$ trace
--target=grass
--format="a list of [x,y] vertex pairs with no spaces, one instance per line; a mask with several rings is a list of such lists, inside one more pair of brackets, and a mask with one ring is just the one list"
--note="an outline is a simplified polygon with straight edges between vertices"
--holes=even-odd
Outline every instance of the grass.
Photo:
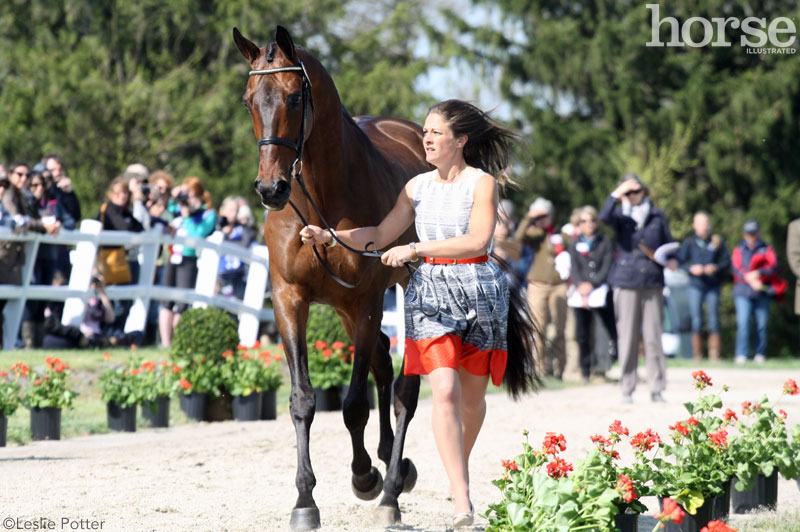
[[730,517],[728,524],[740,532],[800,532],[800,510],[796,509],[779,509],[775,511],[766,510],[744,515],[735,515]]
[[712,368],[739,369],[748,371],[759,370],[796,370],[800,369],[800,357],[779,357],[777,358],[768,358],[764,364],[756,364],[751,361],[743,365],[738,365],[734,363],[732,359],[724,359],[723,361],[716,363],[705,361],[699,363],[690,358],[667,358],[667,367],[678,368]]

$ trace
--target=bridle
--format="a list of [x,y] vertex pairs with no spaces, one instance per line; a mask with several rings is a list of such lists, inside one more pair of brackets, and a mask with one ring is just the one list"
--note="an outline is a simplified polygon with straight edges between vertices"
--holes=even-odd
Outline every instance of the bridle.
[[[352,248],[337,237],[309,194],[302,177],[302,159],[306,133],[307,111],[310,105],[312,116],[312,120],[315,119],[315,109],[311,89],[312,85],[303,62],[299,60],[299,65],[288,66],[254,70],[249,71],[249,76],[262,75],[269,75],[284,72],[300,72],[302,77],[302,115],[299,136],[296,142],[274,136],[265,136],[258,140],[258,147],[259,151],[263,146],[272,145],[282,146],[294,150],[296,155],[295,160],[292,164],[292,178],[297,181],[308,201],[324,225],[336,242],[351,252],[364,256],[374,258],[379,258],[383,255],[379,250],[369,251],[370,244],[374,249],[374,242],[369,242],[363,251]],[[316,256],[328,274],[341,285],[350,288],[355,288],[363,279],[368,270],[366,267],[355,284],[351,284],[339,278],[328,266],[318,251],[315,243],[313,249]],[[297,214],[304,226],[308,225],[307,221],[294,203],[289,200],[291,206]]]

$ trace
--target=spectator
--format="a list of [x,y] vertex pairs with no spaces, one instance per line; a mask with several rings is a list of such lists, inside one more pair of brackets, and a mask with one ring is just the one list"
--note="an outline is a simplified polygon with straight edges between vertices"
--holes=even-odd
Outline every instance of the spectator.
[[[254,232],[246,213],[238,214],[246,208],[249,212],[249,207],[240,206],[239,197],[229,196],[222,201],[219,210],[218,229],[223,232],[225,241],[237,244],[245,248],[249,248],[255,237]],[[229,255],[221,255],[219,266],[219,292],[225,296],[232,296],[243,300],[246,283],[246,264],[237,257]]]
[[50,154],[45,156],[43,160],[52,180],[49,192],[51,197],[61,204],[66,211],[74,220],[78,221],[82,219],[80,203],[72,187],[72,180],[66,175],[62,158],[54,154]]
[[[111,332],[107,329],[114,326],[115,318],[115,311],[105,292],[105,284],[101,275],[95,270],[91,283],[93,294],[87,301],[81,326],[77,327],[61,324],[64,302],[50,302],[45,311],[45,334],[43,344],[44,349],[64,349],[90,346],[105,347],[111,343],[106,335]],[[59,286],[64,284],[66,280],[59,271],[53,281],[53,286]],[[113,337],[115,346],[119,341],[118,337]]]
[[791,222],[788,227],[787,236],[787,257],[790,267],[796,278],[795,298],[794,305],[794,311],[796,315],[800,315],[800,217]]
[[703,361],[703,302],[706,306],[706,325],[708,329],[708,349],[709,361],[720,361],[720,330],[719,307],[720,291],[724,273],[730,268],[730,257],[723,238],[719,235],[711,232],[712,227],[709,215],[702,210],[694,214],[693,223],[694,233],[683,241],[678,256],[681,266],[689,275],[688,293],[692,332],[692,348],[695,361]]
[[[566,297],[567,286],[566,281],[567,276],[562,277],[556,269],[556,257],[565,250],[569,242],[567,236],[556,232],[553,223],[553,204],[549,200],[539,197],[531,204],[527,215],[520,223],[515,236],[515,240],[531,247],[535,255],[527,275],[529,287],[528,300],[539,335],[537,342],[538,349],[536,355],[537,363],[540,374],[554,375],[557,379],[562,379],[566,361],[565,328],[567,310]],[[548,350],[544,349],[546,326],[549,320],[555,327],[552,368],[548,359]]]
[[[574,287],[568,303],[573,309],[576,325],[576,337],[579,348],[579,363],[583,384],[588,383],[592,369],[592,351],[590,343],[592,319],[593,315],[602,320],[609,338],[615,343],[617,337],[613,310],[607,303],[609,293],[607,279],[613,260],[613,245],[610,239],[597,231],[597,210],[591,206],[585,206],[580,211],[576,225],[580,227],[579,236],[568,247],[571,260],[571,277]],[[605,368],[596,371],[597,376],[605,376]]]
[[[46,223],[39,218],[37,213],[32,212],[32,206],[25,196],[25,189],[29,180],[30,172],[28,165],[23,163],[14,163],[9,168],[9,185],[3,193],[2,202],[5,217],[9,222],[8,226],[19,232],[30,230],[42,233],[57,234],[60,228],[60,222]],[[0,246],[0,284],[7,284],[20,285],[22,281],[22,268],[25,262],[24,243],[7,241]],[[32,345],[34,336],[33,326],[31,322],[23,328],[25,341]],[[2,330],[3,312],[7,300],[0,300],[0,331]],[[13,346],[2,346],[8,348]]]
[[[210,195],[204,188],[198,177],[187,177],[181,185],[173,190],[174,201],[180,207],[180,216],[174,219],[171,224],[176,236],[204,238],[212,233],[216,225],[216,217]],[[196,284],[197,268],[197,250],[176,243],[172,248],[169,262],[164,273],[164,285],[183,288],[194,288]],[[182,313],[189,305],[169,301],[163,305],[159,315],[159,327],[162,345],[166,347],[171,345],[172,333]]]
[[613,288],[613,301],[618,339],[618,354],[622,370],[621,385],[623,403],[633,403],[632,395],[637,383],[638,352],[640,337],[643,337],[649,386],[652,402],[664,402],[662,394],[666,386],[665,373],[665,356],[662,349],[663,315],[664,300],[663,295],[664,280],[663,269],[653,258],[653,251],[672,239],[666,214],[650,202],[648,189],[635,174],[627,174],[621,180],[618,186],[608,197],[598,217],[614,230],[617,238],[617,256],[607,279]]
[[742,365],[747,361],[750,348],[750,322],[754,315],[756,324],[756,345],[753,360],[760,365],[765,362],[767,343],[767,329],[770,303],[776,293],[771,281],[776,278],[779,268],[774,249],[759,238],[759,223],[754,220],[748,220],[743,226],[743,239],[732,251],[732,261],[734,281],[733,294],[736,311],[737,328],[735,354],[735,362]]
[[147,167],[139,163],[135,163],[128,166],[122,176],[128,180],[128,186],[130,194],[130,200],[132,215],[143,226],[144,230],[149,230],[151,226],[151,216],[149,210],[150,193],[148,180],[149,174]]
[[171,194],[174,183],[173,177],[168,172],[161,170],[159,170],[152,173],[149,178],[150,198],[151,205],[161,198],[167,201],[171,200]]

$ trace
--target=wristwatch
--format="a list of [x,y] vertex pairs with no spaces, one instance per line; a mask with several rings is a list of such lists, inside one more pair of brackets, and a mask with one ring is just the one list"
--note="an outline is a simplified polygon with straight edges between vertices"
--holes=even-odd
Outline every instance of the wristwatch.
[[417,253],[416,248],[416,242],[411,242],[410,241],[409,246],[412,252],[412,262],[417,262],[421,259],[420,258]]

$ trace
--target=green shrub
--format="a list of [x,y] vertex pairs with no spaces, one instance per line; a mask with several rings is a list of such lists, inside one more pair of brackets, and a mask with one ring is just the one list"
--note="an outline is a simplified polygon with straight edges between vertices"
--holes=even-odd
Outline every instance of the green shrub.
[[216,363],[223,360],[222,353],[226,351],[236,351],[238,344],[238,325],[225,311],[216,308],[209,307],[189,309],[183,313],[175,329],[169,355],[176,361],[190,361],[194,355],[204,355],[208,360]]
[[349,346],[351,342],[341,323],[340,318],[332,307],[328,305],[316,304],[310,305],[306,334],[306,342],[310,349],[314,346],[317,341],[323,341],[329,344],[340,341]]

